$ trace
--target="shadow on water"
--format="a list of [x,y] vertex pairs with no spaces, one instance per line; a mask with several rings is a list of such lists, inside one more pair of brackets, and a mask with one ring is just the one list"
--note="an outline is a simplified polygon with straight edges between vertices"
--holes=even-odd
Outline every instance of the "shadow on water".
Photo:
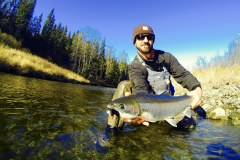
[[107,141],[98,141],[102,136],[107,125],[107,119],[106,106],[111,100],[115,90],[110,88],[72,84],[54,82],[0,73],[0,114],[1,118],[0,129],[0,159],[220,159],[223,157],[226,159],[239,159],[240,147],[239,141],[240,141],[239,126],[232,126],[224,121],[213,121],[202,119],[197,119],[196,124],[196,128],[188,130],[182,129],[175,129],[165,122],[157,123],[151,123],[149,127],[143,126],[135,126],[131,124],[127,124],[122,133],[117,136],[113,136]]
[[222,143],[214,143],[207,146],[207,153],[205,153],[211,157],[208,159],[219,159],[220,156],[223,160],[223,158],[227,159],[231,160],[229,159],[235,160],[240,159],[240,154],[236,153],[238,152],[231,147],[227,146],[226,146]]

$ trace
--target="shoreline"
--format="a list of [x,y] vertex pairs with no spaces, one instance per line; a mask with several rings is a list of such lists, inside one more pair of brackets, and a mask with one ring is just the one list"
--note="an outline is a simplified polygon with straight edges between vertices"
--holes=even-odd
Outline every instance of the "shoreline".
[[45,80],[60,82],[76,84],[88,85],[97,86],[108,87],[115,88],[117,87],[106,84],[105,83],[96,81],[94,82],[88,81],[90,82],[78,81],[74,79],[70,79],[65,77],[66,76],[60,75],[50,75],[40,71],[28,70],[26,71],[28,72],[23,72],[22,70],[12,66],[6,65],[4,65],[0,63],[0,72],[8,74],[12,74],[14,75],[27,77],[31,78],[35,78]]

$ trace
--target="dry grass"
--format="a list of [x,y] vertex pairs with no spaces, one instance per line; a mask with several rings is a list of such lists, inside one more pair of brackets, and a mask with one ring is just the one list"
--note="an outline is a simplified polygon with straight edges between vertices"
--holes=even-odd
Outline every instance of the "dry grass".
[[[205,68],[203,69],[198,69],[194,70],[191,72],[200,82],[202,86],[211,85],[224,85],[228,83],[231,84],[239,84],[240,82],[240,64],[236,63],[235,63],[230,66],[224,67],[218,66]],[[176,91],[176,95],[181,95],[188,92],[186,89],[182,88],[183,87],[175,82],[177,81],[172,80],[174,86]]]
[[13,49],[5,45],[0,43],[0,64],[6,64],[9,66],[18,68],[23,72],[27,72],[30,70],[34,70],[34,71],[43,73],[50,76],[61,76],[71,80],[75,80],[82,83],[89,83],[89,81],[83,77],[77,74],[66,69],[60,67],[46,60],[35,55],[32,55],[30,52]]
[[219,66],[217,67],[211,67],[203,69],[200,69],[193,71],[193,75],[195,75],[200,82],[204,85],[205,84],[212,84],[223,85],[227,83],[239,83],[240,77],[240,64],[235,63],[230,66],[224,67]]

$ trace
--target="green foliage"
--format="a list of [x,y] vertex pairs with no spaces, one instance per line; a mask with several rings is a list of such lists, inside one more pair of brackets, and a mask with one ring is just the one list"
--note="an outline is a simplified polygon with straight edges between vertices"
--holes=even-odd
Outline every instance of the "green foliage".
[[112,84],[116,85],[118,82],[119,69],[118,68],[117,61],[113,58],[107,58],[106,61],[106,74],[105,81]]
[[106,47],[105,42],[105,37],[102,41],[99,51],[99,69],[98,74],[100,79],[104,79],[106,66],[105,63],[106,65],[105,54],[105,45]]
[[[108,47],[107,53],[105,49],[106,45],[105,37],[102,41],[101,36],[98,31],[89,27],[86,27],[75,33],[75,31],[71,37],[71,33],[68,33],[67,26],[64,27],[62,24],[55,24],[55,20],[54,9],[49,13],[41,30],[43,13],[39,16],[33,16],[36,3],[36,0],[0,0],[0,42],[14,48],[20,49],[22,47],[29,49],[32,53],[36,54],[57,64],[72,70],[77,73],[92,81],[100,80],[101,81],[105,81],[109,84],[113,84],[115,85],[122,80],[128,79],[127,71],[129,66],[125,60],[127,55],[124,51],[121,54],[119,59],[115,58],[115,51],[112,47]],[[17,41],[16,39],[21,39],[21,41]]]
[[15,37],[20,38],[25,38],[22,36],[25,36],[26,32],[30,22],[33,15],[34,9],[36,4],[36,0],[24,0],[20,1],[20,6],[19,4],[17,15],[16,13],[15,25],[16,29],[15,30]]
[[45,22],[42,30],[41,35],[43,38],[44,39],[48,41],[50,41],[50,37],[52,34],[52,32],[54,27],[55,21],[54,9],[52,9],[47,18]]
[[9,35],[5,33],[0,33],[0,43],[2,43],[13,48],[17,49],[21,49],[21,42],[16,40],[16,38],[11,35]]
[[38,17],[36,16],[32,19],[31,20],[29,23],[29,25],[27,31],[30,36],[38,36],[40,34],[41,26],[42,18],[42,14]]
[[14,31],[15,27],[15,22],[18,6],[19,8],[19,1],[15,0],[10,0],[12,1],[3,1],[1,2],[0,15],[0,27],[2,31],[7,33],[9,34],[13,34],[15,30]]
[[82,47],[83,43],[82,38],[82,34],[76,34],[73,38],[72,45],[72,49],[71,49],[72,51],[70,57],[71,57],[72,65],[72,70],[77,73],[79,74],[81,73],[82,63]]
[[106,72],[105,81],[111,84],[117,85],[119,78],[119,73],[120,73],[117,62],[116,58],[113,56],[112,56],[114,53],[115,52],[112,47],[110,47],[107,49],[106,56]]

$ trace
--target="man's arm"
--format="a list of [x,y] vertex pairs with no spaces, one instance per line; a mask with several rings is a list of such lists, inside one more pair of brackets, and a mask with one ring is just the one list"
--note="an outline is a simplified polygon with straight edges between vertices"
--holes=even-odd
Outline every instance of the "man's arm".
[[166,53],[164,54],[167,66],[167,69],[172,76],[176,81],[178,83],[183,87],[189,90],[190,91],[195,90],[196,87],[201,87],[201,85],[199,81],[187,70],[183,67],[173,55],[169,53]]
[[200,105],[202,98],[202,90],[200,82],[198,81],[196,77],[195,77],[180,64],[176,58],[172,55],[168,53],[166,58],[169,64],[169,67],[170,73],[177,82],[190,91],[188,94],[188,95],[192,97],[193,100],[191,104],[190,104],[192,109],[194,109],[198,106]]

